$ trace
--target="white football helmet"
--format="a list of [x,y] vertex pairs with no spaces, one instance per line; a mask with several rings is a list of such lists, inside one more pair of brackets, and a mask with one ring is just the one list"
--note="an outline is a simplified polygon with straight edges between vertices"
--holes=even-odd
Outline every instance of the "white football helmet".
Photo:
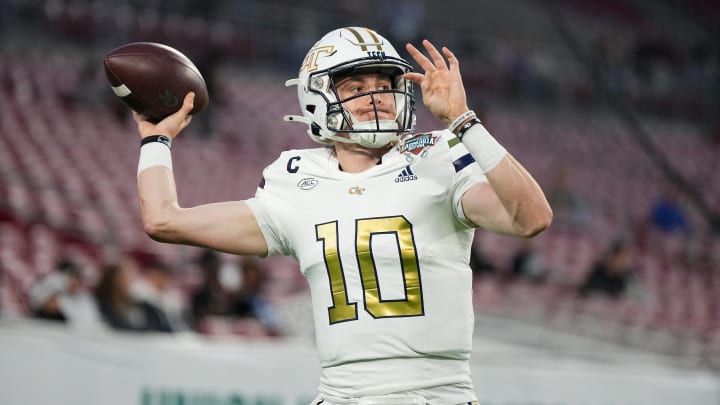
[[[287,80],[286,86],[298,85],[299,102],[304,116],[290,115],[283,117],[287,121],[298,121],[308,125],[308,134],[314,141],[324,144],[331,144],[335,141],[359,144],[366,147],[379,148],[398,140],[401,135],[413,130],[416,118],[415,113],[412,82],[401,78],[402,74],[412,71],[412,67],[403,59],[386,39],[371,29],[359,27],[347,27],[332,31],[319,40],[307,54],[300,69],[298,78]],[[340,101],[334,81],[337,76],[355,73],[363,73],[367,72],[387,74],[393,83],[392,89],[372,91]],[[396,112],[394,120],[381,120],[377,118],[370,121],[360,122],[344,107],[344,103],[358,97],[374,97],[380,93],[394,93]]]

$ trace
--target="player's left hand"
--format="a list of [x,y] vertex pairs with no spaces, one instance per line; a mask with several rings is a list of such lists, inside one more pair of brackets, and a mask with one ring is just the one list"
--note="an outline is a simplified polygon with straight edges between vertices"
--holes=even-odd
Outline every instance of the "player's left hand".
[[432,43],[424,39],[422,43],[430,58],[427,57],[412,44],[407,44],[406,49],[424,71],[424,74],[417,72],[405,73],[405,78],[418,84],[421,88],[423,96],[423,103],[434,115],[448,126],[459,116],[469,110],[465,90],[463,85],[459,67],[459,61],[447,47],[442,48],[442,55]]

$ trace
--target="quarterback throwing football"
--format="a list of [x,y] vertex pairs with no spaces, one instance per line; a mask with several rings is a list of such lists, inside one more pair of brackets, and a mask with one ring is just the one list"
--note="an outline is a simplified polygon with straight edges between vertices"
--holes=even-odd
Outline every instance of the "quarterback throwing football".
[[[284,117],[307,125],[307,135],[325,147],[285,151],[263,171],[264,180],[252,199],[182,208],[178,203],[170,155],[170,141],[187,126],[193,105],[193,93],[186,95],[182,109],[155,125],[136,113],[142,143],[137,179],[145,232],[158,241],[195,245],[242,255],[290,255],[296,259],[311,288],[317,344],[322,369],[317,404],[466,404],[476,401],[469,365],[473,328],[472,281],[469,258],[475,226],[506,235],[532,237],[548,227],[553,214],[540,187],[527,171],[492,137],[468,107],[457,58],[447,48],[437,49],[427,40],[423,41],[424,53],[409,43],[405,48],[421,69],[416,73],[383,36],[368,28],[350,27],[331,31],[314,44],[302,63],[298,77],[285,84],[297,87],[302,114]],[[424,105],[448,128],[428,133],[412,134],[415,121],[413,84],[420,85]]]

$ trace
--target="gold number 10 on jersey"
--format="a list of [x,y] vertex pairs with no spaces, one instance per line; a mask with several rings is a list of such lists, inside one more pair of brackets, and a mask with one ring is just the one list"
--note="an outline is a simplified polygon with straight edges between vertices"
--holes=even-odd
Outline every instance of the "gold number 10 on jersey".
[[[402,215],[392,217],[361,219],[356,220],[355,244],[356,256],[364,292],[365,310],[375,318],[419,316],[424,314],[423,300],[417,254],[411,224]],[[340,258],[338,243],[338,221],[316,225],[316,239],[322,242],[324,250],[324,258],[329,279],[333,304],[328,310],[330,324],[354,320],[358,319],[357,304],[349,302],[344,271]],[[372,252],[372,237],[379,234],[394,234],[397,244],[406,298],[398,300],[382,300],[380,296],[381,289],[378,283],[378,276]]]

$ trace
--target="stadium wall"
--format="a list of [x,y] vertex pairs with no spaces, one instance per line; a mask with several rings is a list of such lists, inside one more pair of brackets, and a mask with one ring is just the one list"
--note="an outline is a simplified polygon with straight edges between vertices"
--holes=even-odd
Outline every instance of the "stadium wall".
[[[58,404],[151,405],[306,405],[315,396],[319,368],[312,342],[306,340],[292,341],[240,341],[208,340],[195,335],[173,336],[124,335],[106,331],[75,331],[28,321],[7,320],[0,320],[0,403],[6,405]],[[578,359],[561,359],[524,352],[522,348],[508,351],[508,345],[496,350],[482,342],[475,343],[484,350],[475,353],[472,370],[481,405],[707,405],[720,403],[720,378],[702,371],[679,369],[658,365],[606,364]]]

